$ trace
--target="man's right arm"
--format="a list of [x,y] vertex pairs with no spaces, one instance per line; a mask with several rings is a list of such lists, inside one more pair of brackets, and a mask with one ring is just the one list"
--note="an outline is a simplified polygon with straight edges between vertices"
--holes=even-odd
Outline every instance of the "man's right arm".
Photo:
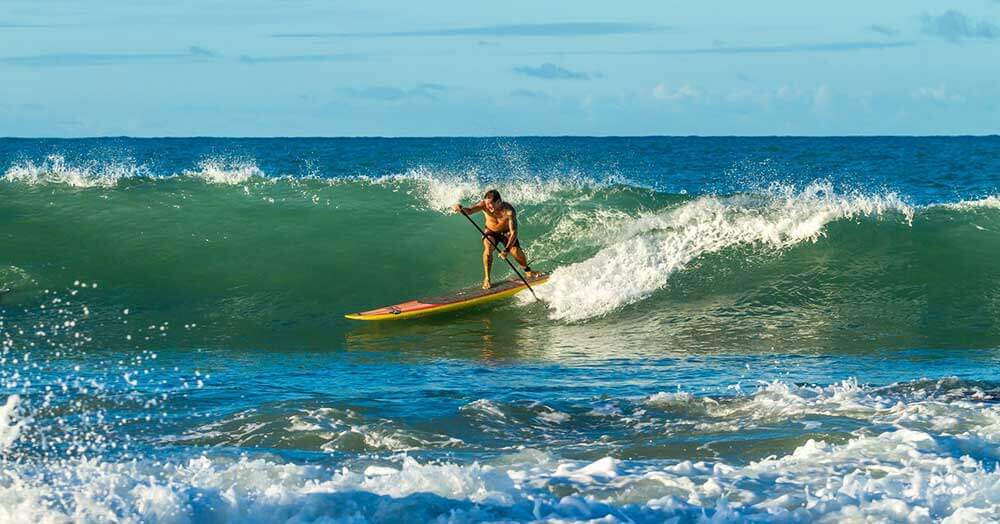
[[456,213],[463,211],[467,214],[471,214],[480,211],[484,209],[483,202],[481,201],[471,207],[467,208],[462,207],[460,203],[456,203],[452,208]]

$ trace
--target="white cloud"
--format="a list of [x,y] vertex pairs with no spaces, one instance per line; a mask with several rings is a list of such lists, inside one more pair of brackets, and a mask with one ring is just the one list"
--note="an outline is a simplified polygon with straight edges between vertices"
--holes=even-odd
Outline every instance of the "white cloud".
[[740,106],[752,105],[767,108],[772,106],[776,99],[774,92],[764,89],[744,88],[740,88],[729,92],[723,100],[728,103]]
[[950,93],[942,86],[936,88],[926,87],[921,87],[913,91],[912,97],[917,100],[928,100],[940,103],[961,103],[965,100],[962,96]]
[[736,103],[751,102],[761,99],[760,97],[753,89],[743,88],[732,91],[726,95],[726,102]]
[[776,92],[776,98],[782,101],[793,101],[801,99],[802,94],[801,90],[794,86],[788,85],[787,84],[781,86]]
[[661,83],[653,88],[652,95],[655,99],[673,102],[680,102],[698,99],[702,94],[696,89],[688,85],[685,85],[672,89],[668,87],[665,84]]
[[824,111],[829,108],[831,100],[831,90],[825,85],[817,87],[813,96],[813,107],[818,111]]

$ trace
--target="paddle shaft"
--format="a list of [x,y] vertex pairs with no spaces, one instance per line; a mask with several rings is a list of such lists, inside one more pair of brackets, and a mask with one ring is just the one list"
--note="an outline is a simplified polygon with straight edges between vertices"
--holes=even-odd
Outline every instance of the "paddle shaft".
[[[460,212],[465,216],[474,227],[481,233],[482,237],[489,241],[492,246],[502,255],[503,253],[495,242],[485,232],[465,211],[466,210],[460,208]],[[501,256],[527,287],[537,301],[540,301],[532,288],[526,279],[506,257]]]

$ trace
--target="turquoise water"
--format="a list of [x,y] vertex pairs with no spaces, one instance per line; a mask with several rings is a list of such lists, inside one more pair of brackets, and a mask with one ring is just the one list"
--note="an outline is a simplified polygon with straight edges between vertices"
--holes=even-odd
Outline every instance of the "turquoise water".
[[[657,522],[668,520],[986,520],[1000,509],[997,472],[1000,275],[1000,138],[182,139],[0,140],[0,323],[0,461],[0,521],[247,522],[376,521],[380,522],[586,520]],[[555,272],[536,302],[529,296],[455,314],[387,324],[352,323],[342,314],[477,284],[481,274],[479,234],[447,207],[495,187],[519,209],[522,239],[534,267]]]

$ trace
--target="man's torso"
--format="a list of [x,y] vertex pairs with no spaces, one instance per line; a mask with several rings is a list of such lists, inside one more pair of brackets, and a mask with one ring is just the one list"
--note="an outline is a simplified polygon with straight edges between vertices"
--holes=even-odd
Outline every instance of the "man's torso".
[[510,226],[509,222],[515,209],[509,204],[504,201],[494,213],[490,213],[487,209],[483,209],[487,229],[496,232],[507,232]]

